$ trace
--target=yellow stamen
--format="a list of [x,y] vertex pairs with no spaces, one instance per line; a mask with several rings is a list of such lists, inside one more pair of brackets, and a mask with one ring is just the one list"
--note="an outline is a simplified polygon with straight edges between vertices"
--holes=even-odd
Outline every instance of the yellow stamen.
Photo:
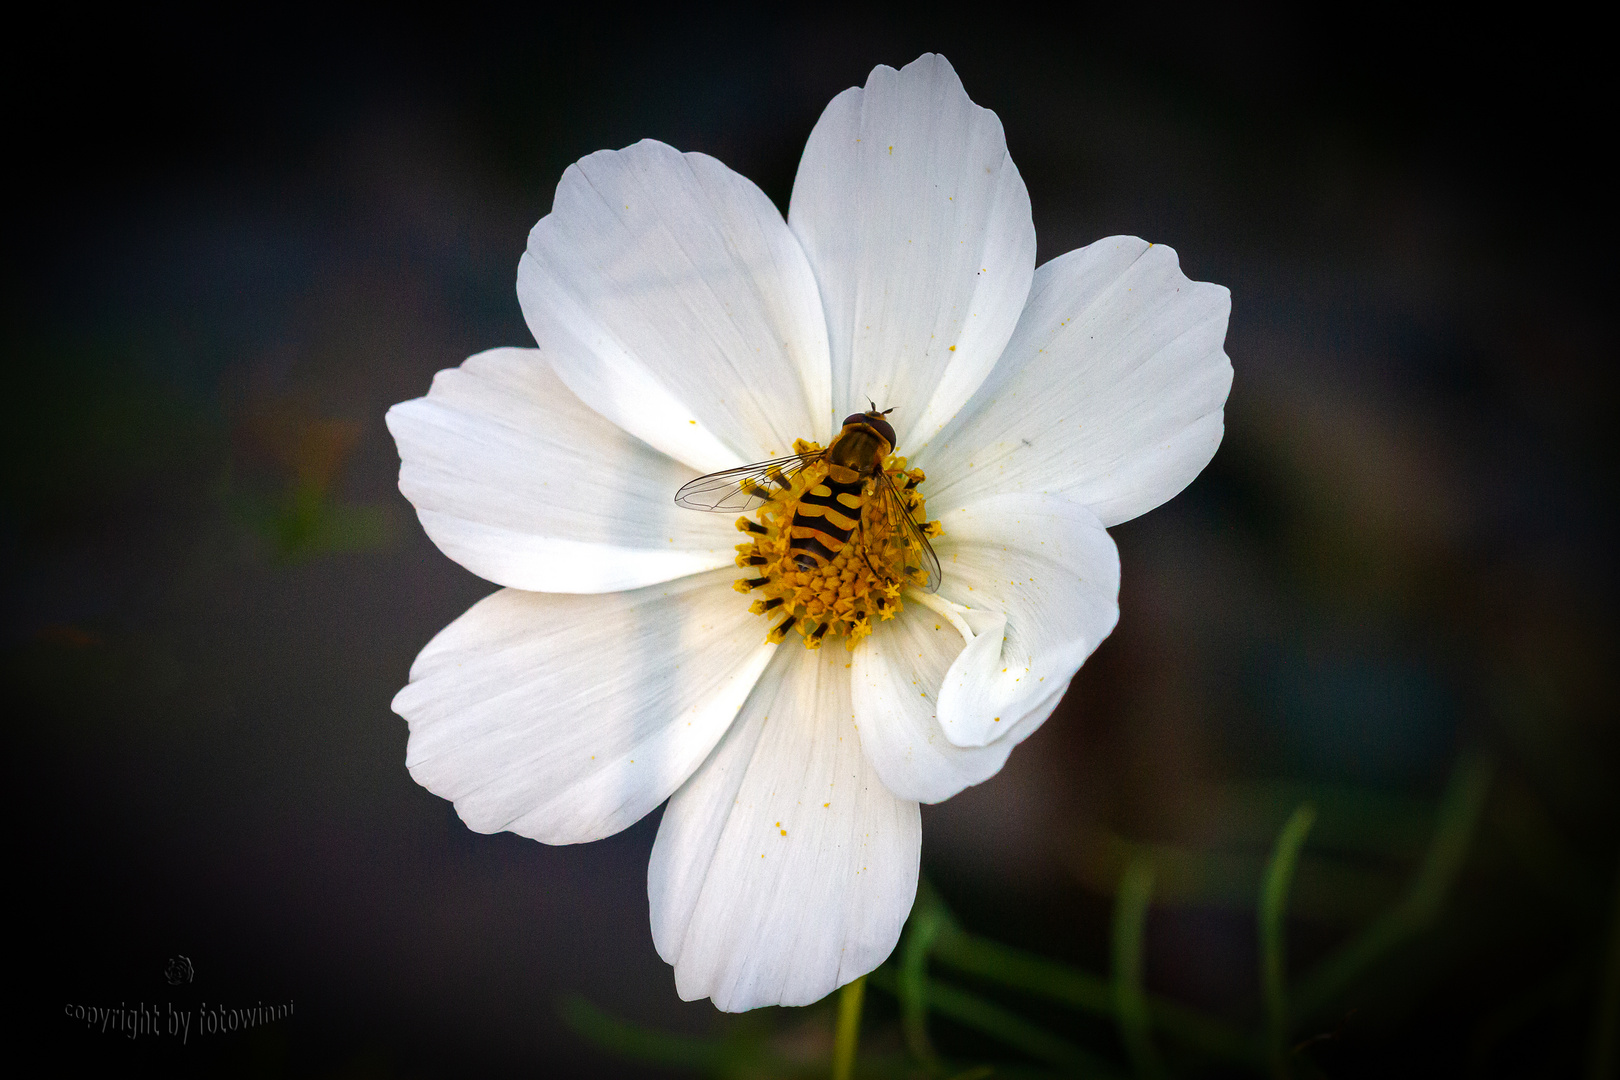
[[[772,476],[773,486],[759,485],[751,489],[766,500],[752,518],[738,517],[735,526],[749,538],[737,547],[736,564],[759,575],[735,582],[736,591],[763,595],[749,606],[752,613],[769,616],[774,624],[766,640],[783,641],[790,629],[799,631],[807,648],[819,648],[827,636],[845,636],[847,650],[872,631],[872,622],[892,620],[903,607],[902,590],[905,583],[925,583],[914,541],[883,510],[882,494],[875,476],[865,481],[860,497],[842,493],[835,498],[836,507],[800,502],[807,493],[826,501],[833,490],[823,483],[831,473],[835,482],[851,483],[860,475],[854,470],[819,460],[803,468],[789,482],[778,474]],[[939,537],[943,531],[939,522],[926,520],[923,499],[916,487],[926,478],[921,470],[908,469],[905,458],[891,455],[882,464],[907,513],[926,537]],[[803,542],[818,534],[824,547],[826,537],[847,530],[850,536],[824,565],[808,569],[801,566],[791,545],[796,535]],[[793,448],[800,454],[819,453],[821,446],[799,439]],[[825,522],[826,527],[793,526],[796,513],[806,520]]]

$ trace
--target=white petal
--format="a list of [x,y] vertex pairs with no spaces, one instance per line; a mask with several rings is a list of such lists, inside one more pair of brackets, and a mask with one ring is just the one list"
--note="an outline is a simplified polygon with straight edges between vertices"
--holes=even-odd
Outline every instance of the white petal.
[[811,259],[826,310],[832,361],[832,406],[839,416],[876,402],[879,408],[895,407],[894,424],[902,451],[916,451],[966,402],[999,358],[1028,295],[1035,259],[1035,238],[1027,190],[1006,149],[1002,126],[995,114],[973,104],[947,60],[929,53],[898,72],[884,65],[874,69],[864,89],[848,89],[830,103],[810,136],[795,182],[788,221]]
[[825,322],[809,263],[776,208],[754,184],[704,154],[685,154],[648,139],[624,150],[593,153],[564,171],[550,213],[533,228],[519,269],[518,292],[526,319],[543,353],[579,398],[629,432],[702,473],[789,453],[795,438],[828,438],[830,398]]
[[393,406],[386,418],[401,455],[400,489],[416,508],[426,532],[447,555],[481,577],[517,589],[561,592],[598,592],[632,588],[732,564],[737,536],[731,518],[676,508],[672,495],[694,472],[622,431],[584,405],[561,382],[535,350],[505,348],[476,355],[457,368],[438,372],[427,396]]
[[394,699],[393,708],[410,722],[407,765],[417,782],[451,801],[470,828],[483,833],[509,830],[550,844],[579,843],[611,835],[643,817],[687,779],[716,745],[763,671],[776,646],[763,643],[763,626],[731,588],[732,573],[716,572],[630,592],[585,596],[502,590],[480,602],[433,639],[412,666],[410,683]]
[[961,747],[985,747],[1004,737],[1007,727],[1037,710],[1052,695],[1052,688],[1065,684],[1118,622],[1119,562],[1114,543],[1089,509],[1060,497],[1025,494],[994,495],[941,516],[945,534],[935,543],[945,572],[938,596],[908,595],[907,603],[922,602],[955,625],[967,641],[940,681],[937,703],[937,719],[949,742]]
[[957,746],[948,740],[936,714],[939,691],[949,668],[964,648],[964,637],[949,620],[923,604],[909,600],[898,615],[861,643],[852,655],[853,702],[862,748],[886,787],[899,796],[929,803],[939,802],[996,774],[1003,766],[1012,749],[1040,727],[1056,707],[1069,684],[1062,680],[1032,711],[1021,717],[1005,717],[998,723],[998,738],[984,746]]
[[895,797],[883,785],[864,758],[851,716],[847,654],[839,647],[812,651],[792,642],[785,646],[715,753],[668,804],[648,868],[653,934],[660,955],[674,966],[677,990],[686,1001],[708,996],[723,1011],[739,1011],[772,1004],[806,1005],[873,969],[891,953],[914,900],[920,851],[920,818],[917,803]]
[[929,502],[965,503],[992,491],[1057,492],[1091,507],[1106,526],[1129,520],[1175,496],[1204,468],[1220,443],[1232,369],[1223,349],[1231,298],[1225,287],[1187,280],[1172,248],[1117,236],[1068,253],[1038,268],[1027,308],[999,366],[952,426],[917,459],[932,479]]

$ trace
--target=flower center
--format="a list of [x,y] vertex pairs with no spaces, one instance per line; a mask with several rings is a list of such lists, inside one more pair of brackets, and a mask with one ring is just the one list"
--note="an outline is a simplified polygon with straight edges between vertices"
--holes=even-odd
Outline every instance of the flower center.
[[[768,500],[751,517],[739,517],[735,525],[750,538],[738,547],[737,565],[755,570],[759,576],[736,581],[737,592],[762,594],[750,607],[755,614],[769,614],[776,622],[766,639],[778,643],[796,629],[809,649],[819,648],[826,636],[848,635],[848,650],[873,630],[873,620],[890,620],[902,609],[902,585],[926,583],[919,546],[901,518],[909,518],[926,537],[943,533],[938,521],[926,521],[924,500],[917,488],[926,477],[920,469],[907,469],[905,458],[890,454],[868,474],[820,456],[790,475],[773,474],[776,487],[751,489]],[[822,454],[821,445],[797,439],[794,450],[801,455]]]

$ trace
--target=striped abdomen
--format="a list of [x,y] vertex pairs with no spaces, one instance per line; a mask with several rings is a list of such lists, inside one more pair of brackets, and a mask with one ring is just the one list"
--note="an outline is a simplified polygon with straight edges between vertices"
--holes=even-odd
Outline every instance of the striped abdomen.
[[862,492],[866,481],[855,469],[836,464],[828,464],[828,475],[800,497],[791,525],[789,547],[793,562],[802,570],[812,570],[825,566],[846,546],[858,525],[865,500]]

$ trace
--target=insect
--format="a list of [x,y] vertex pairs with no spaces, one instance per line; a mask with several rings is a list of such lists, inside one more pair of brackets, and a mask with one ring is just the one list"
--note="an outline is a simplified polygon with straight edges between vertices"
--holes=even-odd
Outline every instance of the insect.
[[688,509],[731,513],[751,511],[771,499],[771,485],[783,490],[793,487],[793,476],[812,463],[825,462],[829,470],[821,483],[803,494],[793,517],[788,549],[796,568],[809,571],[824,567],[852,542],[857,544],[868,566],[880,577],[898,577],[878,571],[869,554],[869,534],[881,531],[884,535],[904,537],[907,545],[904,574],[912,582],[933,593],[941,580],[940,562],[901,493],[913,485],[908,477],[900,488],[883,465],[895,448],[895,431],[885,417],[893,409],[878,411],[874,403],[868,411],[847,416],[841,430],[824,450],[795,454],[708,474],[690,481],[677,491],[674,502]]

